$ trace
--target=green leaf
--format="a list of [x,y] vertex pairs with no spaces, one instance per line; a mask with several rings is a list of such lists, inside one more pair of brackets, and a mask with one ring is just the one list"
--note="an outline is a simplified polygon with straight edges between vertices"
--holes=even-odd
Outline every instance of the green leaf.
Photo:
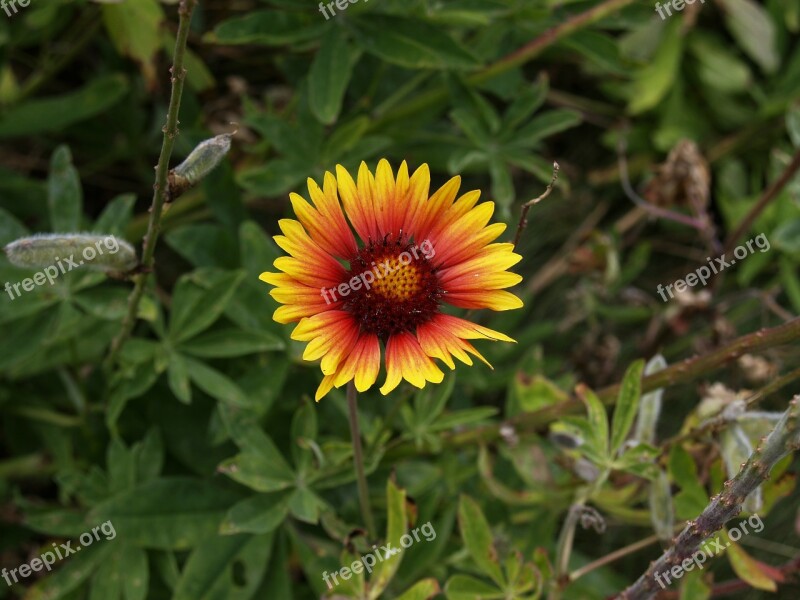
[[615,37],[597,31],[579,30],[566,38],[562,44],[587,58],[605,72],[616,75],[626,76],[629,71],[620,59],[619,42]]
[[140,64],[143,74],[149,85],[153,85],[156,81],[156,74],[154,64],[156,54],[160,46],[160,26],[164,18],[164,12],[157,0],[125,0],[119,3],[106,4],[102,7],[103,19],[111,41],[119,53],[128,56]]
[[253,332],[230,328],[203,333],[179,345],[181,351],[198,357],[211,358],[234,357],[268,351],[285,349],[285,342],[273,334],[261,331]]
[[356,56],[349,44],[343,30],[339,28],[330,28],[327,34],[323,37],[321,45],[314,59],[308,76],[309,82],[309,102],[310,110],[319,121],[326,124],[331,124],[335,122],[341,110],[343,99],[349,83]]
[[608,454],[609,446],[609,437],[608,416],[605,407],[600,400],[592,390],[585,386],[581,385],[577,390],[577,394],[586,406],[590,428],[594,445],[597,450],[602,453]]
[[[164,238],[168,245],[195,267],[201,267],[234,270],[239,267],[239,260],[237,243],[235,237],[227,229],[215,224],[206,223],[194,224],[190,223],[176,227],[167,233]],[[205,190],[210,182],[207,178],[204,182]]]
[[386,557],[384,552],[384,558],[374,568],[370,581],[369,600],[375,600],[379,598],[396,573],[403,556],[400,538],[407,533],[406,491],[399,488],[390,478],[386,486],[387,524],[386,543],[392,546],[386,550],[391,555]]
[[711,597],[711,589],[705,581],[702,571],[697,570],[686,573],[681,582],[680,596],[680,600],[709,600]]
[[249,398],[241,388],[227,376],[199,361],[187,357],[183,357],[188,375],[192,382],[207,394],[220,401],[239,407],[245,407],[251,404]]
[[445,594],[448,600],[487,600],[502,599],[506,597],[505,593],[501,590],[483,581],[467,575],[455,575],[448,580],[445,589]]
[[208,41],[223,44],[259,44],[280,46],[309,40],[317,37],[325,29],[324,20],[314,13],[313,20],[303,11],[286,11],[271,9],[252,12],[245,16],[228,19],[217,26],[212,34],[207,37]]
[[291,514],[297,519],[313,525],[319,522],[319,512],[325,508],[325,503],[315,494],[307,488],[303,487],[295,489],[290,499],[289,504]]
[[708,501],[708,497],[704,488],[699,479],[695,463],[691,455],[679,445],[674,445],[670,452],[669,461],[669,472],[671,480],[681,487],[681,491],[674,495],[673,501],[675,509],[675,515],[680,520],[684,520],[694,518],[702,512]]
[[89,514],[88,521],[95,522],[111,521],[120,538],[143,548],[185,550],[196,545],[204,539],[216,534],[220,523],[229,507],[240,498],[239,494],[208,481],[183,477],[171,477],[156,480],[115,496],[95,507]]
[[727,556],[732,567],[737,576],[755,589],[772,592],[777,591],[777,586],[774,578],[776,575],[783,579],[779,571],[753,558],[738,544],[731,539],[727,548]]
[[220,533],[224,535],[243,533],[263,534],[271,532],[284,522],[289,512],[289,506],[293,493],[285,491],[280,492],[254,495],[235,504],[228,512],[220,527]]
[[254,425],[247,425],[242,432],[234,432],[232,436],[243,452],[219,465],[218,471],[226,474],[233,479],[257,491],[264,492],[271,492],[285,489],[294,485],[296,480],[295,474],[283,456],[268,436],[264,432]]
[[134,205],[137,197],[133,194],[121,194],[110,201],[105,207],[98,218],[92,230],[94,232],[114,235],[119,237],[123,237],[123,233],[131,218]]
[[316,407],[307,400],[295,413],[291,425],[291,451],[293,460],[297,471],[302,474],[309,471],[314,456],[312,450],[308,447],[307,442],[316,440],[317,434],[317,420]]
[[72,156],[68,147],[61,145],[55,151],[51,160],[48,181],[48,207],[52,232],[60,232],[69,233],[79,231],[83,204],[83,199],[80,179],[77,171],[72,164]]
[[273,241],[255,221],[246,221],[239,226],[240,253],[242,260],[242,266],[250,276],[258,277],[265,269],[267,265],[271,265],[275,259],[282,255],[282,252]]
[[432,68],[436,69],[453,68],[468,68],[477,66],[478,62],[471,54],[442,30],[423,21],[407,17],[370,14],[360,16],[353,22],[360,32],[356,39],[366,51],[390,63],[413,69]]
[[238,535],[209,539],[193,551],[183,570],[171,600],[252,600],[263,579],[272,552],[273,538],[269,535]]
[[[52,309],[42,313],[38,313],[13,321],[13,325],[3,324],[3,334],[0,338],[0,369],[4,369],[25,360],[37,351],[41,349],[48,337],[52,335],[60,319],[60,310]],[[17,298],[16,302],[22,302],[23,298]],[[7,306],[3,306],[3,311],[7,310]],[[9,302],[5,298],[4,303]]]
[[725,10],[725,21],[732,35],[736,40],[741,48],[767,73],[774,73],[780,65],[780,55],[778,51],[778,43],[776,27],[768,10],[763,6],[751,0],[720,0]]
[[150,580],[149,567],[146,551],[128,544],[122,545],[117,554],[119,557],[119,564],[122,570],[122,590],[124,600],[146,600]]
[[633,114],[639,114],[656,106],[669,92],[678,74],[683,48],[683,35],[681,31],[681,19],[672,19],[667,26],[660,45],[655,56],[648,65],[636,73],[628,94],[629,100],[628,110]]
[[479,505],[470,497],[462,494],[459,502],[458,521],[464,543],[471,556],[480,570],[489,576],[501,587],[505,586],[505,579],[499,564],[498,552],[495,547],[490,527]]
[[541,107],[545,100],[549,87],[549,80],[544,76],[539,78],[536,82],[526,85],[520,93],[516,95],[514,100],[505,113],[501,131],[501,135],[505,137],[512,134],[520,125],[526,121]]
[[630,365],[622,381],[614,412],[612,424],[611,445],[610,450],[612,456],[616,455],[629,433],[637,414],[641,393],[641,382],[642,374],[645,364],[643,360],[638,360]]
[[180,401],[186,404],[191,403],[192,396],[187,364],[183,357],[178,353],[171,353],[167,372],[168,374],[168,382],[171,390]]
[[408,590],[396,598],[398,600],[429,600],[441,592],[438,582],[434,578],[429,578],[417,582]]
[[178,282],[174,291],[171,317],[168,332],[169,339],[176,343],[187,340],[209,327],[222,313],[244,277],[244,273],[240,271],[218,274],[212,278],[213,282],[208,288],[204,289],[196,283],[196,272],[183,276]]
[[530,122],[516,132],[512,141],[514,147],[530,148],[538,145],[540,141],[552,135],[576,126],[581,123],[582,119],[579,112],[567,109],[557,109],[541,113],[533,118]]
[[699,78],[708,86],[725,93],[733,93],[746,90],[752,81],[752,74],[747,64],[735,53],[731,51],[723,41],[712,36],[694,35],[690,39],[689,47],[696,62]]
[[43,99],[32,99],[10,109],[0,119],[0,139],[38,134],[63,130],[69,126],[100,114],[116,104],[128,92],[128,81],[123,75],[109,75],[94,78],[83,88],[75,92]]
[[71,557],[49,576],[35,583],[27,592],[25,596],[26,600],[56,600],[69,597],[68,595],[84,583],[91,575],[95,573],[106,560],[113,549],[113,545],[108,543],[97,543],[83,549],[77,554]]

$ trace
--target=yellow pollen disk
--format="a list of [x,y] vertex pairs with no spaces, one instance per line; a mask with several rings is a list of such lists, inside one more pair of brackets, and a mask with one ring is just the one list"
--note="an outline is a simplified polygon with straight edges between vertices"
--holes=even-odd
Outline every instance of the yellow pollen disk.
[[398,257],[385,257],[375,262],[377,266],[374,271],[376,278],[371,288],[378,294],[389,300],[398,301],[404,301],[409,300],[419,293],[422,287],[422,278],[419,269],[413,264],[403,264]]

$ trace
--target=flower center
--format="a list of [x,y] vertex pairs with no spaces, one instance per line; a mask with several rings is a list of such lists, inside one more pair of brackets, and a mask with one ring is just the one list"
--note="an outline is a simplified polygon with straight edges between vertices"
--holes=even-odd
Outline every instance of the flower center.
[[359,323],[362,332],[374,333],[385,340],[392,334],[404,331],[414,331],[416,327],[430,320],[437,312],[442,292],[433,266],[429,260],[433,255],[433,249],[429,242],[420,245],[412,244],[402,236],[395,239],[388,236],[383,241],[373,242],[361,249],[351,262],[349,286],[353,291],[344,303],[344,309],[350,311]]

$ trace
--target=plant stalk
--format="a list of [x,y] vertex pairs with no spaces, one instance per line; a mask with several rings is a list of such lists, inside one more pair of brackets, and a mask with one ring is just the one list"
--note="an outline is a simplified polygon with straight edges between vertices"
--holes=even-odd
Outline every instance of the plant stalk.
[[364,525],[370,538],[374,540],[375,528],[370,505],[368,488],[366,478],[360,429],[358,420],[357,393],[354,382],[350,381],[347,386],[347,398],[350,430],[353,449],[354,464],[358,488],[359,501]]
[[105,362],[105,366],[108,370],[114,365],[121,350],[131,333],[135,324],[139,306],[149,275],[154,265],[154,252],[159,233],[164,204],[168,199],[169,190],[168,183],[169,163],[176,138],[179,133],[178,120],[182,96],[187,72],[184,66],[185,55],[192,16],[199,0],[181,0],[179,8],[179,26],[174,51],[173,64],[170,70],[172,87],[161,150],[156,170],[156,176],[147,232],[144,238],[141,263],[143,268],[142,272],[135,277],[134,287],[128,299],[127,310],[119,333],[112,342],[109,354]]
[[722,492],[715,496],[698,517],[688,523],[669,549],[645,571],[639,579],[617,596],[618,600],[648,600],[654,597],[661,587],[655,577],[666,572],[690,558],[710,535],[721,529],[727,521],[738,515],[747,496],[757,487],[767,480],[774,465],[787,454],[800,448],[800,396],[795,396],[781,419],[768,436],[764,438],[735,477],[725,482]]

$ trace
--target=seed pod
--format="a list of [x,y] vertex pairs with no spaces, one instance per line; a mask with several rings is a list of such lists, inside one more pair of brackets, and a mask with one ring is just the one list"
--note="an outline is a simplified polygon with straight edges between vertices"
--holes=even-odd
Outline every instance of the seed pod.
[[[659,388],[641,396],[639,409],[634,434],[632,439],[639,443],[653,444],[656,436],[656,430],[662,404],[663,388]],[[644,369],[644,375],[650,375],[664,369],[667,365],[666,361],[662,355],[658,354],[650,359]]]
[[128,242],[111,235],[100,235],[84,233],[76,234],[42,234],[16,240],[8,244],[4,249],[9,261],[16,266],[24,268],[40,268],[55,267],[63,273],[79,267],[110,273],[115,272],[125,273],[137,267],[138,261],[135,250]]
[[672,539],[674,528],[674,512],[669,479],[666,472],[660,469],[658,477],[651,482],[649,492],[649,503],[651,523],[657,536],[663,541],[667,541]]
[[234,133],[225,133],[201,142],[180,165],[171,170],[169,174],[169,182],[170,200],[174,199],[199,182],[218,166],[231,148],[231,139]]
[[[752,444],[740,425],[734,423],[720,434],[721,452],[729,478],[735,476],[740,470],[742,464],[746,462],[753,452]],[[762,489],[759,485],[746,498],[743,506],[746,511],[754,513],[760,510],[763,504]]]

